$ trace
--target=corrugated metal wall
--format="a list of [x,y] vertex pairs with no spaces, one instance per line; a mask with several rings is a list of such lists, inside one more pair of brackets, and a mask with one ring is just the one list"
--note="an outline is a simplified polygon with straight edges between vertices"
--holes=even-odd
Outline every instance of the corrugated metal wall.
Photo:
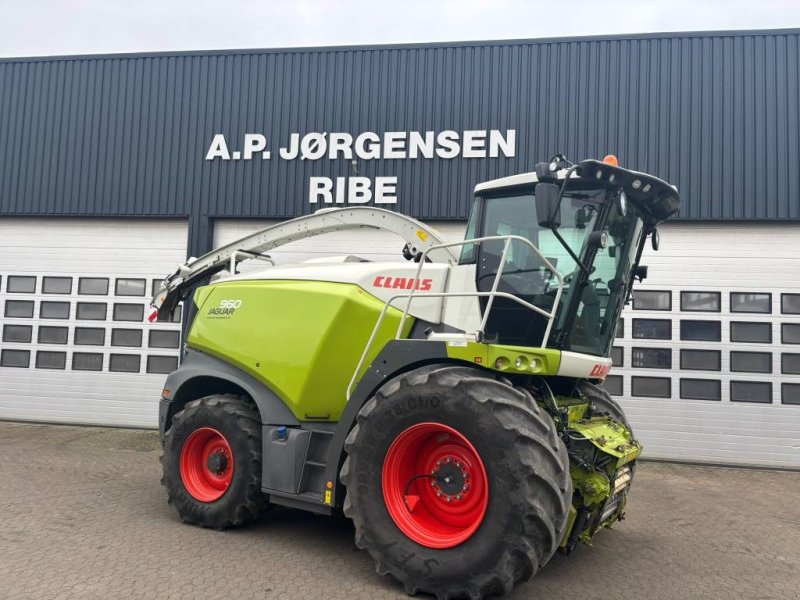
[[359,161],[359,175],[398,175],[399,210],[427,219],[465,217],[475,182],[526,170],[558,151],[574,159],[617,153],[623,165],[656,174],[678,185],[683,197],[682,219],[800,219],[798,180],[800,153],[799,29],[769,32],[665,35],[541,41],[104,57],[0,60],[0,214],[97,215],[191,215],[195,224],[214,216],[290,217],[317,207],[308,203],[308,176],[352,175],[349,160],[204,161],[213,133],[224,133],[239,148],[245,131],[267,134],[274,155],[292,132],[364,132],[489,129],[517,130],[517,150],[515,158]]

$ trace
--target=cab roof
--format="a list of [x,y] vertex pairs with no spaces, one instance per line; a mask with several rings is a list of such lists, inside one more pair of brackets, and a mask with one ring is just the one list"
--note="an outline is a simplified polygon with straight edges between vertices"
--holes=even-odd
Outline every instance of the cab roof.
[[476,196],[494,195],[506,191],[521,191],[533,193],[535,185],[540,181],[560,182],[562,186],[569,172],[571,182],[618,188],[624,191],[628,200],[640,208],[650,223],[654,225],[675,215],[680,207],[680,198],[676,187],[652,175],[631,170],[596,160],[585,160],[570,168],[561,168],[545,178],[540,178],[537,172],[530,172],[492,180],[477,184],[474,191]]

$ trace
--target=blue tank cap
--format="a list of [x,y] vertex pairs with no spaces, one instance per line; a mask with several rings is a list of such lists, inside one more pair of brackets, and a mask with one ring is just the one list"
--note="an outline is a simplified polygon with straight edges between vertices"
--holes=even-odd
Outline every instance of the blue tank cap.
[[288,439],[288,432],[286,426],[279,426],[277,429],[277,438],[280,440],[284,440]]

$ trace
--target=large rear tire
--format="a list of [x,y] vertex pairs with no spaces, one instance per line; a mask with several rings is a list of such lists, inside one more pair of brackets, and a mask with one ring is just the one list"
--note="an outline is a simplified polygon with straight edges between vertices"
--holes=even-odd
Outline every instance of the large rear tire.
[[174,416],[171,427],[164,436],[164,452],[161,459],[163,470],[162,484],[167,488],[169,503],[173,504],[183,522],[216,529],[235,527],[256,519],[267,506],[266,498],[261,490],[261,425],[256,409],[244,399],[234,395],[213,395],[190,402]]
[[347,456],[340,475],[347,490],[343,511],[355,524],[357,546],[372,554],[379,574],[390,574],[403,584],[407,593],[428,592],[440,598],[468,597],[473,598],[508,593],[516,584],[531,577],[549,560],[563,539],[572,493],[568,456],[553,423],[526,392],[490,378],[475,369],[460,367],[427,368],[412,371],[383,386],[363,407],[345,445]]

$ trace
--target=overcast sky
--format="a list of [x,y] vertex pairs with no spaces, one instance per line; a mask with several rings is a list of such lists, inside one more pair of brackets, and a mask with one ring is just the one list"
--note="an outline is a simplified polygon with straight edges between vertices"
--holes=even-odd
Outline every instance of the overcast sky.
[[800,27],[800,0],[507,0],[331,0],[0,0],[0,56],[36,56],[70,54],[238,48],[251,48],[500,39],[676,31]]

